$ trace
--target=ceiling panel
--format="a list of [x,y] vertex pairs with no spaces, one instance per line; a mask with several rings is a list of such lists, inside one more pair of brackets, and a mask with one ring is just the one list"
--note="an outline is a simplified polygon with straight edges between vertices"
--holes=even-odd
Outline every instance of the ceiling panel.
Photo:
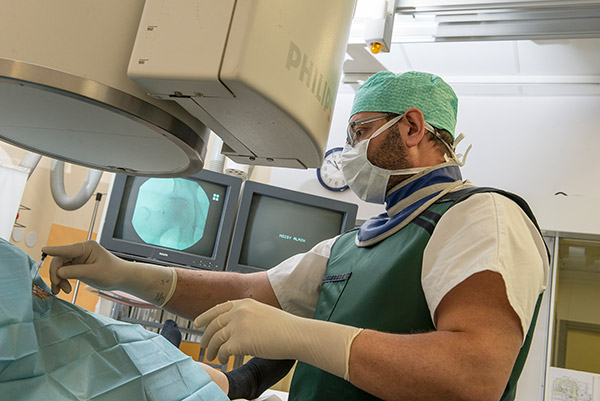
[[543,85],[523,85],[521,88],[522,95],[527,96],[600,96],[600,85],[580,84],[547,84]]
[[471,84],[454,83],[451,79],[446,79],[459,97],[466,96],[522,96],[521,86],[516,85],[498,84],[475,83]]
[[552,40],[536,41],[521,41],[517,42],[520,64],[521,73],[532,75],[600,75],[600,39],[572,39],[573,40],[550,41]]
[[504,42],[432,43],[415,43],[403,44],[410,63],[413,69],[433,72],[442,75],[470,75],[474,76],[516,74],[515,53],[513,42],[506,41]]

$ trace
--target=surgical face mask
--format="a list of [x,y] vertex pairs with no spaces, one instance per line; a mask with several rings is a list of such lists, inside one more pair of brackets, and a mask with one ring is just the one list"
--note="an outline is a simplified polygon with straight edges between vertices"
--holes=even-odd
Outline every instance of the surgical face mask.
[[395,124],[404,116],[402,115],[395,117],[383,125],[378,129],[368,139],[357,143],[354,147],[347,142],[342,153],[342,171],[346,182],[354,193],[362,200],[372,203],[383,204],[385,200],[389,178],[394,175],[410,175],[418,173],[430,168],[431,167],[424,167],[394,170],[388,170],[374,165],[367,159],[367,152],[370,141]]

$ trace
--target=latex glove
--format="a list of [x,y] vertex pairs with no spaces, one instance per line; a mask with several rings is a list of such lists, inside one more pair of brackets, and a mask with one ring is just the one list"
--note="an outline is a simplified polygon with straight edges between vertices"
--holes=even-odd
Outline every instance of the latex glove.
[[194,322],[194,326],[199,327],[207,326],[201,340],[201,346],[206,348],[206,356],[209,360],[218,356],[220,362],[225,364],[229,355],[251,355],[271,359],[297,359],[348,380],[348,362],[352,341],[363,329],[330,322],[299,317],[251,299],[243,299],[224,303],[216,306],[197,317]]
[[168,302],[175,290],[177,278],[175,269],[150,264],[125,261],[115,256],[94,241],[89,241],[65,246],[44,247],[41,251],[53,257],[50,266],[50,276],[52,293],[56,294],[62,290],[69,294],[71,290],[71,286],[67,279],[77,279],[96,288],[104,290],[122,290],[161,307]]

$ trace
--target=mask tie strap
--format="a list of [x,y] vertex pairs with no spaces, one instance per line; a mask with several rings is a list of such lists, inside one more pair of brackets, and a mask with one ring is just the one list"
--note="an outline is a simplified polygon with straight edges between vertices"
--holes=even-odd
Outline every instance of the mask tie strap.
[[457,165],[461,167],[465,165],[468,154],[472,148],[472,144],[470,144],[464,154],[457,154],[455,151],[458,145],[465,137],[464,133],[460,133],[460,134],[454,141],[452,147],[451,147],[442,140],[442,141],[446,146],[450,152],[452,156],[444,155],[445,160],[447,161],[453,160]]

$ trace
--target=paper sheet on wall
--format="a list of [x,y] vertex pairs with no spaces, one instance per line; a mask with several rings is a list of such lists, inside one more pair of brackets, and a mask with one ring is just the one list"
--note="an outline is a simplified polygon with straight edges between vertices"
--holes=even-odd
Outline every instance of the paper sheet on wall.
[[0,164],[0,238],[4,238],[8,241],[13,228],[27,180],[28,174],[26,170],[20,167],[6,166]]
[[125,323],[92,313],[49,294],[50,290],[37,274],[32,284],[30,273],[36,263],[19,249],[0,238],[0,400],[80,400],[201,401],[228,401],[227,397],[209,377],[200,365],[184,354],[160,335],[144,330],[141,326]]
[[600,401],[600,375],[584,372],[553,367],[550,367],[549,378],[549,387],[550,401]]

